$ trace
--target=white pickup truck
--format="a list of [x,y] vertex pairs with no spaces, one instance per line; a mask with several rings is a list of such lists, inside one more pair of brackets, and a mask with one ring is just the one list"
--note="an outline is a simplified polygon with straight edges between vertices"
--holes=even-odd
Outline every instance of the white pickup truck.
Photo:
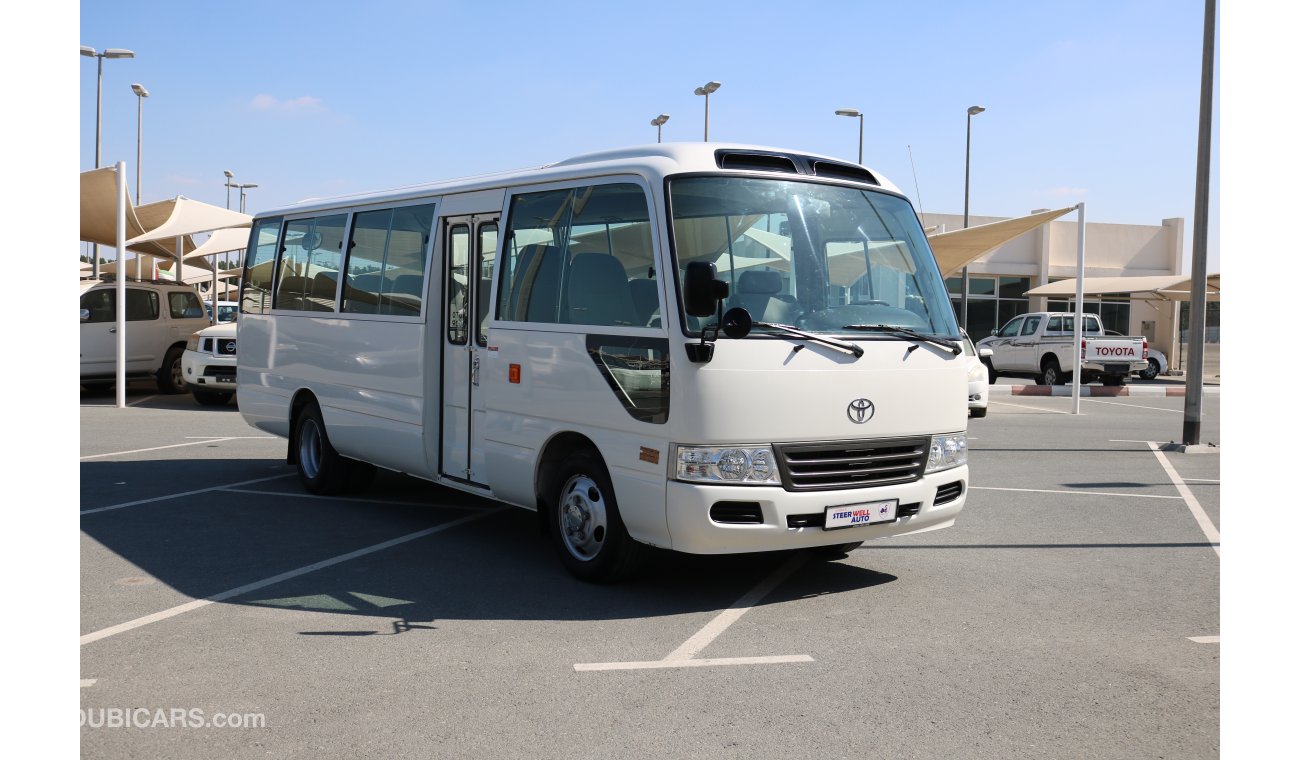
[[[991,348],[992,356],[986,359],[991,383],[1000,375],[1033,377],[1038,384],[1052,385],[1069,383],[1076,364],[1073,345],[1074,313],[1036,312],[1016,316],[988,337],[979,341],[978,348]],[[1148,343],[1143,336],[1107,336],[1097,315],[1084,313],[1082,358],[1080,382],[1100,381],[1106,385],[1121,386],[1129,374],[1147,368]]]

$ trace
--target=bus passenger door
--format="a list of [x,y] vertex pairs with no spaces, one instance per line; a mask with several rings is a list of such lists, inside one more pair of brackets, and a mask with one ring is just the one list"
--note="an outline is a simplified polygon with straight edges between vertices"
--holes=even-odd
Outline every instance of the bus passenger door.
[[481,363],[486,346],[486,327],[497,238],[497,216],[470,216],[444,219],[443,309],[445,318],[442,340],[442,393],[441,474],[470,483],[486,484],[482,439],[484,404],[480,390]]

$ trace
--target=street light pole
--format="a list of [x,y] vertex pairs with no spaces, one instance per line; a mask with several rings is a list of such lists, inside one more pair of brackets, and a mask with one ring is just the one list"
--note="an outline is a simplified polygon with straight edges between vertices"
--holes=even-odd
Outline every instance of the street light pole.
[[668,121],[670,117],[668,114],[661,114],[650,122],[650,124],[657,127],[658,131],[657,142],[662,143],[662,125]]
[[851,117],[857,117],[859,120],[859,137],[858,164],[862,166],[863,160],[863,152],[864,114],[856,109],[840,109],[835,111],[836,115]]
[[143,99],[149,97],[149,92],[140,83],[135,83],[131,85],[133,91],[137,96],[138,101],[137,140],[137,186],[136,205],[140,206],[141,182],[142,150],[142,107]]
[[228,170],[224,170],[224,175],[226,180],[225,184],[227,189],[226,208],[228,211],[230,207],[230,191],[232,186],[231,181],[233,178],[233,173]]
[[[121,58],[134,58],[134,52],[124,49],[106,49],[99,53],[92,47],[81,45],[80,50],[80,56],[97,58],[97,96],[96,119],[95,168],[100,168],[101,159],[102,91],[102,65],[104,58],[116,59]],[[98,280],[99,274],[98,243],[92,243],[92,277]],[[119,260],[122,255],[119,251]]]
[[698,96],[704,96],[706,105],[705,109],[704,132],[704,141],[708,142],[709,106],[709,95],[717,91],[720,87],[722,83],[715,81],[709,81],[705,86],[698,87],[694,90],[694,94]]
[[240,205],[239,209],[241,213],[245,213],[245,190],[259,187],[254,183],[234,184],[233,186],[239,189],[240,193],[239,197]]
[[[984,107],[976,105],[967,109],[966,159],[965,176],[965,194],[963,224],[963,230],[969,226],[969,198],[970,176],[970,155],[971,121],[972,117],[986,110]],[[966,330],[968,322],[969,276],[969,266],[963,266],[962,273],[961,318],[961,327]]]

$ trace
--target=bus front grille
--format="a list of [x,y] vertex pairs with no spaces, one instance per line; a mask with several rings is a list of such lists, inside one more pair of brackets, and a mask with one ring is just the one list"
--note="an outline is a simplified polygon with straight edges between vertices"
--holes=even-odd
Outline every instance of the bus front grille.
[[914,482],[921,477],[925,466],[929,443],[928,437],[920,437],[803,444],[776,445],[777,458],[784,486],[791,491],[834,490],[873,487]]

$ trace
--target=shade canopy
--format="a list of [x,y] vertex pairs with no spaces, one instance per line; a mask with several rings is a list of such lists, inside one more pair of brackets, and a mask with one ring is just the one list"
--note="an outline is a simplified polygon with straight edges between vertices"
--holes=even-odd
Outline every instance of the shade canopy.
[[[1156,276],[1096,277],[1083,279],[1083,296],[1102,296],[1125,297],[1135,300],[1166,301],[1189,301],[1191,297],[1191,277],[1187,275],[1154,275]],[[1073,298],[1077,291],[1077,278],[1070,278],[1039,286],[1027,291],[1025,295],[1061,298]],[[1218,300],[1220,292],[1220,274],[1207,274],[1207,300]]]
[[1014,218],[954,231],[927,235],[942,274],[945,278],[953,275],[992,250],[1021,235],[1077,209],[1072,206],[1065,208],[1041,212],[1022,217]]
[[[166,218],[148,227],[148,231],[127,240],[128,247],[144,242],[158,241],[229,228],[248,228],[251,224],[251,216],[180,196],[173,199],[150,204],[136,209],[143,222],[146,210],[152,215],[167,212]],[[186,253],[193,252],[191,247]],[[152,217],[146,221],[153,222]]]
[[184,259],[187,260],[244,249],[247,245],[249,240],[249,230],[245,228],[228,228],[217,230],[204,242],[192,251],[185,254]]

